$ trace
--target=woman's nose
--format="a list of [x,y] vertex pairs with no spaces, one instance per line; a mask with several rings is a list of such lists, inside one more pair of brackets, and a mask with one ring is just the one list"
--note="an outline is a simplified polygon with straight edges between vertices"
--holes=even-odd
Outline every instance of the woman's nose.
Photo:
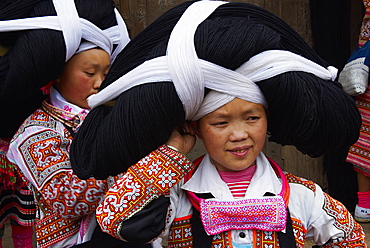
[[249,135],[248,132],[247,128],[245,126],[237,125],[233,128],[233,129],[230,135],[230,141],[238,141],[247,139]]
[[104,75],[97,77],[97,79],[95,81],[93,86],[95,90],[96,89],[99,90],[101,85],[104,80],[105,76],[104,78]]

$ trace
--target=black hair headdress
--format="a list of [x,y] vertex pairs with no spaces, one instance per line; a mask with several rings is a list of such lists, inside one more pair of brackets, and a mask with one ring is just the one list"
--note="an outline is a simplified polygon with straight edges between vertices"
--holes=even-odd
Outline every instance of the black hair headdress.
[[[61,75],[65,63],[76,50],[81,42],[85,40],[89,41],[94,31],[100,33],[110,45],[121,49],[128,43],[128,34],[119,41],[120,36],[117,30],[107,33],[114,28],[118,29],[121,20],[112,0],[34,0],[30,1],[12,0],[5,0],[0,2],[0,45],[10,48],[0,59],[0,105],[3,110],[0,121],[0,137],[12,137],[22,122],[37,108],[41,106],[41,101],[45,98],[40,89]],[[69,6],[73,11],[55,7],[56,4]],[[66,22],[73,20],[77,23],[76,28]],[[127,33],[125,25],[123,31]],[[75,46],[70,45],[74,42]]]
[[[187,106],[194,104],[190,101],[200,91],[206,94],[208,89],[197,88],[188,90],[189,99],[180,94],[177,86],[171,82],[180,81],[169,68],[162,77],[155,75],[139,81],[148,73],[153,73],[151,69],[145,70],[146,64],[168,54],[169,44],[174,28],[184,13],[194,3],[217,4],[217,1],[184,2],[162,15],[131,41],[117,58],[101,87],[101,91],[89,101],[93,108],[80,129],[71,147],[71,163],[76,174],[81,178],[88,178],[92,176],[102,179],[123,172],[131,165],[168,140],[173,128],[183,123],[189,115]],[[282,73],[255,82],[267,101],[269,110],[268,129],[270,140],[283,145],[293,145],[300,151],[313,157],[319,156],[326,152],[349,146],[357,140],[361,119],[353,99],[345,93],[333,78],[318,76],[314,73],[299,69],[291,69]],[[193,40],[197,57],[203,64],[212,63],[213,67],[218,66],[231,74],[241,66],[255,56],[268,51],[282,51],[294,54],[293,58],[302,57],[305,62],[309,61],[330,74],[329,65],[315,53],[297,32],[282,20],[264,9],[247,3],[221,3],[196,28]],[[118,92],[110,89],[114,84],[122,84],[123,91]],[[103,104],[112,98],[117,100],[112,108]],[[192,68],[190,63],[189,68],[203,77],[202,70]],[[125,79],[130,77],[137,78],[132,85]],[[187,60],[192,54],[184,53],[183,59]],[[186,34],[179,33],[180,38],[187,39]],[[172,68],[172,61],[166,65]],[[217,87],[224,88],[221,82]],[[104,100],[96,102],[97,97]],[[158,71],[163,68],[158,65]],[[179,43],[179,50],[183,49]],[[136,72],[138,67],[142,68]]]

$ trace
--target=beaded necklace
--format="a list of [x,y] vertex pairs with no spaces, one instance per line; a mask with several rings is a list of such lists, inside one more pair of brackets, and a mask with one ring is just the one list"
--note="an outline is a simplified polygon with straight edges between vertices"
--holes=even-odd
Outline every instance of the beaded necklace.
[[51,116],[65,125],[72,128],[74,131],[80,123],[81,121],[78,115],[72,113],[61,109],[54,106],[49,103],[47,99],[42,102],[42,106],[43,110]]

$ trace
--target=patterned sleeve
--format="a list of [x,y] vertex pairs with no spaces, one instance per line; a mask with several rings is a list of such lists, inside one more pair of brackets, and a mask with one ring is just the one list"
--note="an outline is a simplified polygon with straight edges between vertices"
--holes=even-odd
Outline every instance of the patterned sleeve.
[[365,239],[365,234],[360,224],[356,222],[350,213],[342,203],[332,198],[328,194],[324,193],[324,197],[325,197],[323,209],[325,209],[326,213],[331,216],[334,220],[333,226],[343,232],[343,235],[331,238],[327,243],[322,246],[323,248],[336,247],[340,248],[359,247],[367,247]]
[[69,149],[72,138],[67,130],[60,128],[53,122],[48,122],[51,126],[50,128],[38,125],[29,125],[19,131],[11,142],[8,157],[19,166],[19,168],[35,190],[40,194],[42,199],[38,199],[49,206],[65,218],[72,218],[79,217],[94,212],[96,208],[102,200],[108,188],[106,181],[92,179],[86,180],[79,179],[73,172],[70,165],[69,154]]
[[120,234],[121,224],[140,211],[152,201],[162,195],[168,196],[171,188],[181,181],[181,179],[195,166],[184,155],[169,148],[164,145],[154,151],[134,165],[129,168],[126,174],[111,187],[107,193],[104,200],[97,209],[96,214],[97,219],[103,231],[108,233],[116,238],[124,240]]
[[312,181],[286,173],[290,188],[290,194],[289,209],[294,220],[296,241],[300,243],[303,247],[305,240],[313,240],[315,244],[325,248],[334,247],[340,248],[343,247],[366,247],[365,235],[361,226],[357,223],[344,205],[340,202],[331,197],[323,191],[321,187]]

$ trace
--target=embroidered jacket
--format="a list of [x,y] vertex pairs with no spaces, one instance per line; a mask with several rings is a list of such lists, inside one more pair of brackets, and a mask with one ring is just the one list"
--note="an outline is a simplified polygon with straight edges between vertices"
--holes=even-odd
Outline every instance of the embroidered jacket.
[[[101,180],[92,179],[81,180],[74,174],[70,164],[69,155],[70,146],[73,138],[63,124],[52,117],[42,109],[37,109],[21,126],[13,138],[7,155],[10,160],[17,164],[25,180],[33,191],[38,207],[37,212],[36,237],[38,247],[69,247],[89,240],[96,225],[95,212],[105,193],[113,183],[115,179]],[[75,114],[82,112],[80,108],[65,101],[55,89],[51,94],[51,102],[60,108]]]
[[[170,205],[166,222],[166,228],[159,236],[168,247],[192,247],[194,235],[190,221],[193,213],[193,207],[189,200],[187,191],[202,194],[211,194],[215,198],[220,200],[233,201],[233,197],[226,183],[222,181],[215,167],[210,161],[209,156],[206,155],[192,176],[190,180],[184,183],[183,176],[178,177],[176,173],[169,177],[169,172],[165,178],[163,173],[158,174],[152,169],[162,170],[157,166],[164,163],[155,162],[156,159],[141,162],[141,171],[134,167],[135,173],[130,173],[116,182],[114,186],[108,191],[105,201],[97,208],[97,219],[103,230],[118,238],[123,239],[121,229],[124,223],[130,219],[160,194],[167,195],[170,188]],[[303,247],[306,240],[310,239],[323,247],[366,247],[364,233],[361,226],[355,222],[348,210],[342,204],[323,192],[319,186],[311,181],[285,173],[289,186],[290,191],[288,208],[290,213],[296,247]],[[211,242],[213,247],[280,247],[279,238],[276,232],[255,230],[230,230],[214,235]],[[277,195],[281,192],[282,184],[280,179],[265,156],[261,153],[257,160],[257,168],[246,193],[245,198],[255,198],[262,197],[268,192]],[[162,182],[160,190],[143,190],[147,184],[140,173],[144,172],[153,174],[152,182]],[[176,165],[168,161],[166,166],[173,170]],[[184,159],[176,154],[180,158],[184,164]]]

